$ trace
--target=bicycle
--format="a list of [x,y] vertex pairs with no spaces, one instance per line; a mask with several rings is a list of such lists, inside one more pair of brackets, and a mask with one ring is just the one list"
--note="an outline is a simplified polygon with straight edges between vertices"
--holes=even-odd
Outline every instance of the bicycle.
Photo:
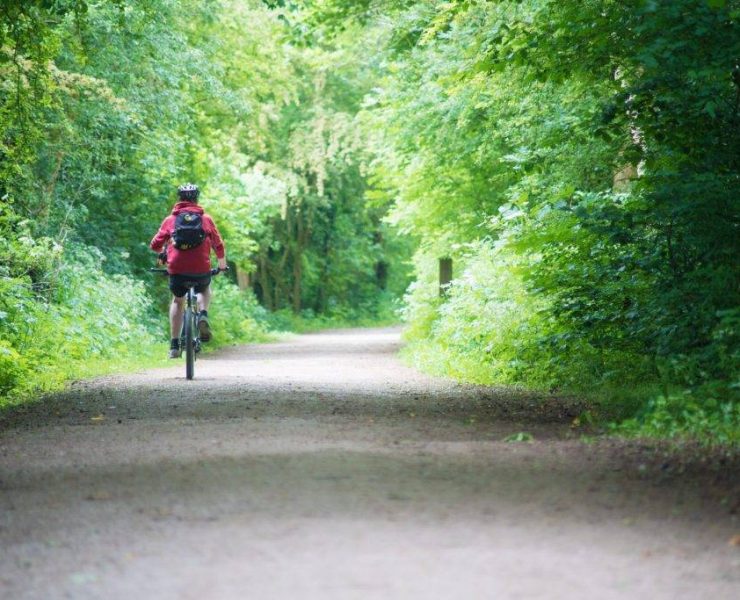
[[[186,306],[183,317],[183,323],[180,336],[180,348],[184,349],[186,358],[186,378],[191,381],[194,378],[195,370],[195,363],[197,355],[200,351],[201,347],[198,324],[199,316],[197,305],[197,295],[195,291],[195,287],[201,284],[197,276],[193,275],[193,280],[184,281],[184,286],[188,288],[186,295]],[[218,268],[210,270],[210,277],[216,276],[223,271]],[[149,271],[165,274],[168,274],[167,269],[153,268]]]

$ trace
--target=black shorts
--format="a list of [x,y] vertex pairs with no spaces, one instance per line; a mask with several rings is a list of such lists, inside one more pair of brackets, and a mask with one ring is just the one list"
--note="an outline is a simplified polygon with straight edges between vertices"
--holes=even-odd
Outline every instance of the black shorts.
[[209,273],[202,275],[193,275],[171,274],[169,277],[169,288],[174,296],[180,298],[186,295],[189,288],[194,287],[196,293],[202,293],[209,287],[211,280],[211,275]]

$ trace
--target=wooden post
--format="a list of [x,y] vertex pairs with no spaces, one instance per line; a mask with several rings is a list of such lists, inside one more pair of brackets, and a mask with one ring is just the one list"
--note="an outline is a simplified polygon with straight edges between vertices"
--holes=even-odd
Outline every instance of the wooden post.
[[453,277],[453,268],[452,259],[448,257],[439,259],[439,293],[441,297],[446,297],[448,287]]
[[241,269],[238,267],[236,268],[238,288],[243,291],[248,289],[250,285],[250,277],[248,272]]

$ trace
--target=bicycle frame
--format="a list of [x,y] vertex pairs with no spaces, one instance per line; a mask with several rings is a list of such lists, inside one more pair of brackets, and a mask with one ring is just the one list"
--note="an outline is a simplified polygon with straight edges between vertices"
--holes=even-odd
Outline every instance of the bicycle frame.
[[184,348],[186,356],[186,378],[189,380],[194,378],[195,361],[200,350],[200,344],[198,322],[198,317],[197,296],[194,286],[190,286],[186,295],[187,299],[187,303],[184,311],[180,342],[180,347]]

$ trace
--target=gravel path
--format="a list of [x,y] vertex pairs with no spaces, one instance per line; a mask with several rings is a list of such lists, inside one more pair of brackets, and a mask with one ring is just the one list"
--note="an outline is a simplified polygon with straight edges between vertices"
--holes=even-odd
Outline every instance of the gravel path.
[[[711,465],[669,457],[638,443],[602,439],[589,443],[576,439],[569,424],[581,409],[575,402],[502,389],[467,386],[421,375],[398,362],[399,331],[393,329],[339,331],[303,336],[284,343],[233,348],[217,352],[198,362],[195,382],[183,380],[184,366],[79,383],[68,392],[6,414],[0,420],[0,598],[192,599],[517,598],[740,598],[740,547],[727,543],[739,532],[737,462]],[[532,443],[507,443],[504,438],[520,431],[534,435]]]

